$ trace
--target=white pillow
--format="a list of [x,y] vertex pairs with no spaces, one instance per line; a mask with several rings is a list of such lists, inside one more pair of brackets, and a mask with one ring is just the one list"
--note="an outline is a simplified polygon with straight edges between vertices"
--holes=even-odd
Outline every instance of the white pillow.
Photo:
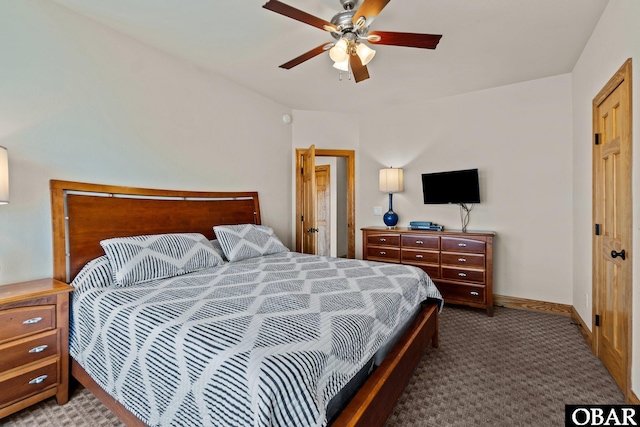
[[107,239],[100,242],[108,258],[112,268],[116,285],[125,286],[157,279],[171,277],[223,264],[223,260],[214,249],[209,241],[204,235],[197,233],[176,233],[170,234],[147,235]]
[[271,254],[289,251],[275,235],[273,231],[270,227],[252,224],[241,224],[237,225],[215,226],[213,228],[227,259],[231,262]]

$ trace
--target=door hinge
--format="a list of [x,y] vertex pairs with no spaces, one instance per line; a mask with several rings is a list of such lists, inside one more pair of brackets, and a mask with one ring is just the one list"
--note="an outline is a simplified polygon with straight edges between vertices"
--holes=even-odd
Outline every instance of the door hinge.
[[601,136],[601,134],[599,133],[595,133],[594,136],[594,144],[596,145],[600,145],[601,141],[600,142]]
[[595,235],[601,235],[601,225],[599,224],[595,224]]
[[302,221],[304,221],[304,217],[302,214],[301,217],[300,221],[304,222]]
[[301,175],[304,175],[304,170],[302,167],[300,170]]
[[599,327],[600,325],[600,317],[597,313],[595,316],[595,326]]

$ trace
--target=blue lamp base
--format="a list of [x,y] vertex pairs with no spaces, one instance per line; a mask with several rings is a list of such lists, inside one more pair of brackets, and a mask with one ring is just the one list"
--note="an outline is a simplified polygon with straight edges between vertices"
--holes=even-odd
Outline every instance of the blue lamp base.
[[385,224],[388,228],[394,228],[398,222],[398,215],[394,212],[390,210],[390,211],[386,212],[383,217],[383,220]]
[[385,224],[388,228],[395,228],[395,227],[398,222],[398,215],[393,211],[392,202],[392,194],[394,193],[389,193],[389,211],[384,214],[383,219],[383,220]]

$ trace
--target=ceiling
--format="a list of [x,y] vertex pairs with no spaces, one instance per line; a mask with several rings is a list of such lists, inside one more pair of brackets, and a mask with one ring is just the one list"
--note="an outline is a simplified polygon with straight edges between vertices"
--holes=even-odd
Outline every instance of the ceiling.
[[[267,0],[55,0],[56,2],[138,40],[186,60],[294,109],[345,112],[364,111],[386,105],[406,104],[571,72],[606,5],[607,0],[392,0],[371,25],[372,30],[443,34],[437,49],[431,50],[391,46],[371,46],[378,52],[368,67],[371,78],[357,84],[343,73],[341,81],[327,53],[320,55],[290,70],[281,70],[278,66],[323,43],[333,41],[329,33],[261,8]],[[287,4],[326,20],[342,9],[339,0],[281,0]]]

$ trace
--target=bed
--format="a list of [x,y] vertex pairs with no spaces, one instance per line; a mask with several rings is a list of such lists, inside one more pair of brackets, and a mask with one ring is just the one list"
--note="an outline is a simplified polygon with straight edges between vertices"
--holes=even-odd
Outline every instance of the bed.
[[[213,227],[221,232],[242,223],[252,230],[263,230],[257,192],[203,192],[143,189],[51,180],[55,279],[80,284],[74,294],[72,317],[71,374],[129,426],[180,424],[214,425],[223,423],[242,425],[287,425],[290,419],[298,425],[383,425],[430,341],[437,348],[438,313],[442,303],[436,289],[429,286],[430,279],[419,270],[396,265],[304,255],[282,250],[257,257],[247,257],[158,280],[149,280],[125,286],[96,286],[92,280],[85,280],[89,271],[111,268],[101,242],[133,239],[137,236],[189,233],[203,236],[207,242],[216,238]],[[213,320],[203,313],[215,312],[220,294],[225,301],[258,300],[257,311],[225,318],[234,331],[243,323],[260,325],[256,330],[249,327],[235,337],[226,329],[222,340],[234,341],[229,359],[213,363],[203,348],[212,348],[212,354],[219,354],[220,325],[209,335],[202,329]],[[322,305],[339,314],[348,300],[361,308],[363,300],[382,301],[373,310],[378,318],[360,323],[380,325],[366,342],[359,337],[367,335],[333,327],[345,316],[329,317],[320,311],[302,314],[300,305],[311,306]],[[270,355],[241,359],[252,352],[245,346],[251,341],[250,349],[293,346],[297,359]],[[148,322],[163,323],[164,312],[188,320],[187,326],[170,324],[181,333],[169,333]],[[297,342],[283,342],[299,332],[287,329],[292,322],[307,329]],[[379,290],[389,281],[399,285],[398,297],[378,297],[393,293]],[[141,337],[142,347],[126,348],[142,332],[134,328],[146,329],[154,338]],[[426,280],[425,290],[412,291],[407,283]],[[311,350],[310,341],[317,341],[332,351]],[[122,353],[112,360],[105,357],[118,345]],[[135,368],[139,356],[144,358],[146,369]],[[208,378],[198,376],[204,369],[216,373]],[[353,341],[362,341],[360,349],[346,347]],[[162,334],[173,337],[179,345],[167,339],[155,339]],[[319,373],[319,366],[330,366],[329,373]],[[387,346],[383,360],[376,349]],[[342,289],[319,289],[327,285],[346,287]],[[87,349],[103,349],[96,354],[81,352]],[[419,299],[422,303],[409,307],[410,299]],[[135,324],[125,323],[136,311]],[[234,377],[249,378],[239,386]],[[173,381],[187,384],[186,388],[174,387]],[[294,385],[300,378],[313,384]],[[331,339],[319,333],[333,330]],[[311,296],[298,292],[303,287],[311,292]],[[194,295],[195,302],[186,302],[187,295]],[[268,403],[254,403],[255,396]],[[193,322],[203,316],[204,323]],[[271,314],[277,309],[286,313]],[[314,395],[315,388],[324,392]]]

